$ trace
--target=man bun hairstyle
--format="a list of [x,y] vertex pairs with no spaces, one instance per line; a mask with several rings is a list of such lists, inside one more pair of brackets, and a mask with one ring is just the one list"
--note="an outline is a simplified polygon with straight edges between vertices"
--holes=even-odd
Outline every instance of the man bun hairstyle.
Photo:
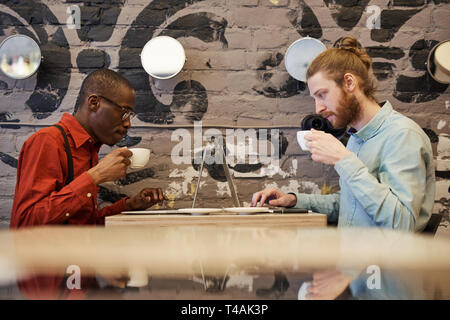
[[358,80],[358,84],[360,88],[368,98],[375,101],[374,94],[376,87],[372,67],[372,59],[354,36],[346,36],[337,40],[334,47],[323,52],[315,58],[308,68],[306,76],[307,80],[318,72],[324,72],[329,78],[333,80],[341,87],[344,85],[344,76],[347,72],[353,74]]

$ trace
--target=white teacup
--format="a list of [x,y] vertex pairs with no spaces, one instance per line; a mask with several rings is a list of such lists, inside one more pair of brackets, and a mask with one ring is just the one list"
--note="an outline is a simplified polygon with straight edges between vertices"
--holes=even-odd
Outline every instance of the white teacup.
[[307,142],[304,137],[304,136],[312,131],[309,130],[302,130],[297,132],[297,139],[299,146],[300,144],[301,149],[305,151],[309,151],[310,150],[306,143]]
[[150,157],[150,149],[142,148],[129,148],[128,150],[132,152],[134,154],[129,158],[131,162],[130,167],[131,168],[141,168],[145,166],[148,162]]

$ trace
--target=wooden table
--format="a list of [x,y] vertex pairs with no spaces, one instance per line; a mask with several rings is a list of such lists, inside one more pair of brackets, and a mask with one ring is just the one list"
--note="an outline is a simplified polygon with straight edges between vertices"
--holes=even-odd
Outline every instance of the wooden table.
[[[225,212],[206,215],[167,214],[165,215],[131,215],[121,214],[105,218],[105,225],[111,229],[117,226],[147,226],[153,228],[161,228],[161,230],[186,226],[205,228],[218,227],[217,230],[223,230],[223,228],[236,227],[259,227],[271,229],[275,227],[301,228],[325,228],[327,225],[327,215],[314,213],[291,214],[258,214],[242,215]],[[228,274],[227,269],[218,277],[209,277],[210,280],[214,278],[217,281],[205,281],[202,267],[201,271],[204,290],[203,294],[212,290],[216,291],[214,286],[221,283],[225,286],[227,273],[231,280],[236,275]],[[245,275],[240,274],[235,281],[239,282],[239,286],[245,286],[247,282],[253,284],[255,276]],[[137,286],[147,286],[146,277],[141,277],[134,275],[130,272],[130,283],[137,283]],[[152,281],[152,290],[158,292],[163,288],[167,289],[168,284],[167,280],[160,283]],[[192,294],[192,287],[194,282],[189,281],[188,283],[182,282],[176,286],[179,290],[181,288]],[[270,288],[273,280],[268,277],[266,286]],[[224,287],[217,291],[223,292]],[[228,289],[227,294],[232,294]],[[291,294],[291,298],[297,295]],[[256,291],[251,293],[255,295]]]
[[[375,265],[384,270],[400,272],[403,278],[409,278],[415,281],[425,276],[432,289],[436,283],[444,298],[450,295],[450,254],[450,242],[445,239],[436,239],[419,234],[391,230],[384,228],[342,228],[265,227],[247,226],[243,227],[220,225],[154,227],[135,225],[101,227],[95,226],[47,226],[0,231],[0,272],[2,279],[13,280],[27,270],[32,274],[54,274],[62,276],[69,273],[68,266],[78,266],[83,275],[100,275],[106,279],[130,279],[128,283],[124,280],[121,285],[141,287],[138,291],[150,299],[267,299],[296,299],[299,286],[307,273],[323,270],[367,270],[367,266]],[[227,219],[242,218],[264,221],[265,215],[222,217]],[[283,282],[271,280],[274,272],[283,273],[287,280]],[[196,221],[207,216],[181,216],[183,220]],[[270,288],[269,295],[258,295],[260,289],[266,291]],[[292,215],[274,217],[291,220]],[[283,285],[273,287],[277,282]],[[221,217],[209,216],[216,220]]]
[[122,214],[106,217],[105,222],[105,226],[111,226],[124,225],[128,226],[133,225],[144,225],[164,227],[188,225],[223,226],[270,227],[305,227],[309,228],[314,227],[327,227],[327,218],[325,214],[311,213],[303,214],[254,214],[248,215],[226,214],[196,215],[179,215],[175,214],[167,215],[128,215]]

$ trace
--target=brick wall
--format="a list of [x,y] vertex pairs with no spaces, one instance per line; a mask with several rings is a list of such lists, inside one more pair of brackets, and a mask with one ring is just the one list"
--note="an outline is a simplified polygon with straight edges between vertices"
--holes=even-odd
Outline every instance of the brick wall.
[[[23,124],[3,125],[0,130],[0,225],[8,226],[14,190],[17,159],[23,142],[34,132],[43,126],[57,122],[64,112],[72,112],[82,80],[89,71],[102,67],[118,70],[132,82],[137,92],[137,116],[127,138],[120,145],[147,147],[152,150],[151,162],[144,170],[131,172],[124,180],[103,185],[99,196],[103,203],[109,203],[122,194],[130,195],[147,185],[163,187],[171,197],[170,205],[176,207],[188,206],[192,200],[198,169],[198,165],[173,163],[170,154],[177,142],[170,139],[176,128],[167,129],[164,125],[179,126],[190,125],[197,119],[210,126],[280,126],[281,169],[277,172],[269,165],[256,162],[232,167],[241,200],[248,204],[252,193],[268,186],[276,186],[284,190],[312,193],[337,191],[338,178],[332,167],[315,163],[296,145],[295,130],[286,126],[298,126],[304,116],[314,112],[314,104],[304,83],[291,79],[284,66],[284,55],[291,42],[308,35],[319,39],[328,47],[345,34],[355,35],[374,59],[374,70],[378,80],[377,99],[391,101],[395,109],[417,121],[427,132],[432,140],[437,162],[437,187],[435,212],[444,213],[444,220],[439,231],[449,230],[450,168],[450,92],[447,85],[436,83],[427,75],[425,64],[429,51],[435,44],[448,38],[450,26],[450,5],[448,0],[418,0],[410,1],[364,0],[359,1],[303,0],[146,1],[142,0],[92,1],[20,0],[0,2],[0,41],[14,33],[25,33],[39,42],[44,59],[37,75],[27,80],[13,81],[0,74],[0,121]],[[157,35],[168,35],[178,39],[185,49],[187,61],[181,74],[169,80],[152,82],[140,65],[139,53],[146,42]],[[232,204],[221,167],[211,165],[206,168],[197,206],[216,206],[218,197],[224,207]],[[70,14],[66,12],[70,6],[79,6],[81,14],[81,29],[70,29],[67,24]],[[379,29],[369,29],[366,24],[380,12]],[[100,154],[105,155],[111,148],[103,147]]]

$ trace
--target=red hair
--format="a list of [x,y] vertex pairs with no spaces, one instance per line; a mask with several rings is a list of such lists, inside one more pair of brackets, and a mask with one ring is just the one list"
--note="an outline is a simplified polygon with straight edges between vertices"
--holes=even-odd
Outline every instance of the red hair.
[[307,80],[318,72],[324,72],[328,77],[336,82],[342,88],[344,81],[344,76],[347,72],[353,74],[358,80],[358,84],[360,88],[368,98],[375,100],[374,96],[375,86],[375,81],[372,70],[372,62],[371,58],[367,53],[365,49],[361,47],[356,38],[350,36],[346,36],[338,41],[334,47],[323,52],[315,58],[308,68],[306,75]]

